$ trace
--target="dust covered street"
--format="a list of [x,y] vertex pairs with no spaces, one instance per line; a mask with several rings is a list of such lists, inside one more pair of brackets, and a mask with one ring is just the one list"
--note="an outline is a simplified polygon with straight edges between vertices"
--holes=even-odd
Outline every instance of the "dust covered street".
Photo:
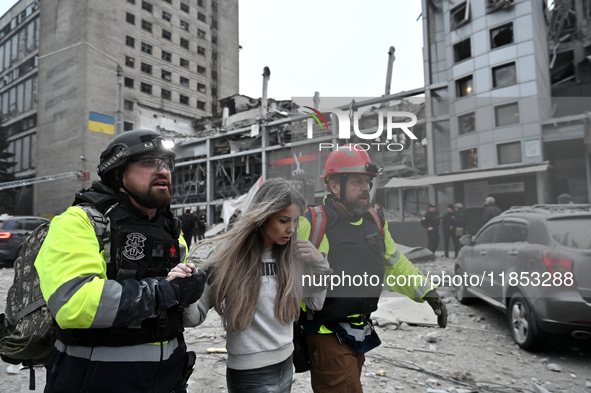
[[[466,307],[455,300],[451,287],[441,287],[438,291],[444,298],[450,314],[449,324],[447,330],[400,322],[420,318],[413,313],[402,315],[397,309],[403,301],[404,310],[424,306],[402,299],[386,296],[380,300],[380,310],[371,316],[377,324],[376,328],[383,344],[367,354],[361,380],[366,392],[493,392],[591,392],[591,343],[572,339],[546,340],[545,349],[532,353],[520,349],[511,338],[506,316],[481,301]],[[207,353],[207,349],[225,348],[225,336],[219,316],[212,310],[202,326],[187,329],[185,335],[189,349],[197,353],[196,366],[189,383],[189,392],[222,392],[226,390],[225,373],[225,355],[221,353]],[[29,371],[1,362],[0,383],[2,392],[28,392]],[[453,273],[453,260],[438,257],[435,261],[415,264],[426,274],[437,275]],[[12,281],[13,269],[3,267],[0,271],[0,310],[4,312],[6,293]],[[309,372],[295,375],[292,392],[311,392]],[[44,368],[36,368],[36,391],[42,391],[45,383]],[[207,253],[207,246],[197,252],[194,258]]]

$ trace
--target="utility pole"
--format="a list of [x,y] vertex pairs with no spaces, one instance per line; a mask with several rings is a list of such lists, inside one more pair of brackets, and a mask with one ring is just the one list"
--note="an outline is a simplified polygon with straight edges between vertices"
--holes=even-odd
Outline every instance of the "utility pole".
[[117,107],[116,130],[116,135],[119,135],[123,133],[123,74],[123,68],[117,63],[117,75],[118,79],[117,96]]
[[267,116],[267,107],[268,105],[267,100],[268,86],[268,82],[270,78],[270,69],[266,66],[265,65],[263,72],[262,77],[263,75],[263,87],[261,103],[261,118],[266,120]]
[[392,45],[389,49],[388,54],[388,63],[386,79],[385,94],[385,95],[389,95],[390,93],[393,68],[393,64],[395,59],[395,49]]

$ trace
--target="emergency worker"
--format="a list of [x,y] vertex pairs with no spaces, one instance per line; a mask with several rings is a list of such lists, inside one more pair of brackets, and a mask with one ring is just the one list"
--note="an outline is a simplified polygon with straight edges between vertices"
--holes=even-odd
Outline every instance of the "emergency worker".
[[[359,145],[348,144],[330,154],[325,161],[322,176],[329,191],[322,204],[326,219],[325,231],[317,250],[326,253],[334,277],[352,276],[352,282],[343,282],[338,287],[329,282],[325,301],[321,311],[311,311],[302,306],[308,318],[304,325],[311,364],[312,389],[316,392],[363,392],[359,378],[365,358],[364,353],[379,345],[380,341],[371,323],[370,314],[376,310],[383,283],[392,290],[401,293],[418,302],[428,301],[438,318],[439,327],[445,328],[447,321],[447,310],[440,297],[421,273],[399,250],[390,233],[383,216],[370,207],[370,190],[374,179],[381,168],[371,162],[369,155]],[[309,211],[305,217],[300,217],[298,238],[310,239],[311,223],[315,221],[314,232],[319,224],[320,216],[313,217],[313,212]],[[354,285],[365,275],[370,278],[360,286]],[[410,276],[419,275],[423,280],[411,280]],[[310,240],[315,244],[314,233]]]
[[428,240],[428,249],[434,254],[438,247],[440,238],[439,237],[439,230],[440,218],[435,205],[430,204],[428,210],[423,217],[421,221],[421,225],[427,230]]
[[[76,194],[74,205],[52,220],[48,234],[35,262],[40,278],[42,294],[56,323],[57,331],[56,350],[47,369],[46,393],[59,392],[154,392],[158,393],[183,392],[194,364],[195,354],[187,352],[183,337],[182,316],[183,307],[198,300],[204,288],[206,276],[204,272],[170,282],[165,279],[169,271],[180,262],[185,262],[187,247],[180,235],[180,221],[170,213],[171,174],[175,156],[167,141],[155,131],[135,130],[116,136],[101,154],[98,171],[101,181]],[[94,228],[100,220],[106,224],[107,235],[101,238]]]

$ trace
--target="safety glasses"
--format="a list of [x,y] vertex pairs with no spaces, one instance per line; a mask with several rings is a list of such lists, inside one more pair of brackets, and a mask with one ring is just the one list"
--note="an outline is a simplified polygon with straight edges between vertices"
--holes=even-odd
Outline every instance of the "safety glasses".
[[169,172],[173,172],[175,164],[174,159],[170,158],[165,158],[147,157],[132,161],[138,164],[142,168],[148,170],[152,170],[156,173],[159,173],[165,166]]

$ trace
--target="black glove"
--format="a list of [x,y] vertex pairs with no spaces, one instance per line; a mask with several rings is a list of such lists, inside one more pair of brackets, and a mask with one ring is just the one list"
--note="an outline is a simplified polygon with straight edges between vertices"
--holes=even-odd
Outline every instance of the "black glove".
[[174,290],[176,299],[179,305],[186,306],[197,301],[201,296],[204,290],[207,277],[206,271],[199,270],[198,273],[185,278],[178,278],[170,281],[170,284]]
[[438,323],[439,327],[444,328],[447,326],[448,312],[445,304],[435,290],[432,290],[425,294],[424,298],[429,304],[438,318]]

